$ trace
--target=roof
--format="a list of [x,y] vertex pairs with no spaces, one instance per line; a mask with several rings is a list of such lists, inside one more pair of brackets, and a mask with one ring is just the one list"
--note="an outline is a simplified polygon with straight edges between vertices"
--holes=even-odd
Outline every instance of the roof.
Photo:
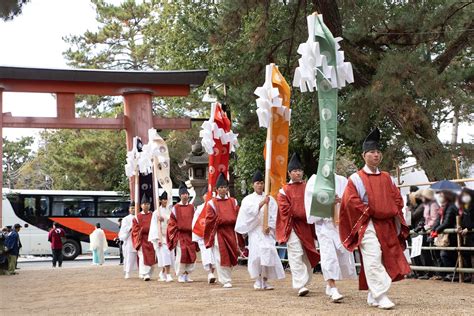
[[169,71],[156,71],[108,70],[86,69],[53,69],[0,66],[0,79],[29,80],[52,81],[84,82],[101,83],[145,84],[176,85],[188,85],[193,87],[202,85],[208,73],[208,70],[191,70]]

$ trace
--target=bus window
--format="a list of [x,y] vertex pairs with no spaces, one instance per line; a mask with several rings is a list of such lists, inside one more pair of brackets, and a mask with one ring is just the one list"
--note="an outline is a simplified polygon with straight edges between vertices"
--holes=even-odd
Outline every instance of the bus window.
[[128,209],[129,203],[128,198],[119,196],[115,196],[111,197],[98,197],[98,216],[111,217],[123,217],[129,214]]
[[52,206],[52,216],[62,216],[81,217],[85,217],[94,216],[95,212],[94,200],[93,197],[79,196],[54,196]]
[[50,206],[49,198],[46,196],[41,196],[40,199],[39,204],[40,202],[39,209],[39,214],[37,215],[44,216],[49,216],[49,204]]

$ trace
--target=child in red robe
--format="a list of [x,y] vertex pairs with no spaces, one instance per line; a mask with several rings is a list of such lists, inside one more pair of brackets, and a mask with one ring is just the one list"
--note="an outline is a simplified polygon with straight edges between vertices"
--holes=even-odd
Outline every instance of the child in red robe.
[[240,253],[244,248],[243,238],[234,231],[235,226],[238,214],[239,207],[237,201],[233,198],[228,196],[228,184],[223,173],[220,173],[216,183],[217,192],[217,196],[209,201],[207,208],[207,212],[205,224],[204,239],[205,246],[212,249],[216,262],[216,268],[218,276],[218,281],[222,284],[224,288],[232,288],[232,280],[231,275],[232,267],[238,265],[238,257]]
[[306,184],[303,180],[303,171],[299,156],[295,153],[290,160],[288,167],[288,171],[291,181],[280,190],[277,199],[279,209],[276,224],[276,240],[280,243],[286,243],[287,245],[289,263],[292,275],[292,282],[293,288],[298,289],[298,296],[306,296],[309,292],[307,286],[312,279],[313,269],[318,263],[320,259],[319,253],[316,249],[316,234],[314,224],[308,224],[305,208],[304,200]]
[[189,203],[189,193],[184,183],[183,182],[179,188],[179,193],[181,201],[173,207],[168,224],[167,231],[167,243],[170,250],[176,249],[176,253],[175,270],[178,277],[178,282],[182,283],[187,282],[194,282],[189,278],[189,274],[195,269],[196,254],[197,244],[192,241],[192,223],[194,212],[194,206]]
[[133,219],[132,230],[133,247],[138,251],[139,265],[139,276],[145,281],[149,281],[151,278],[154,266],[157,262],[153,244],[148,241],[148,237],[152,215],[150,211],[150,200],[144,193],[141,200],[141,207],[142,211],[136,215],[137,216]]

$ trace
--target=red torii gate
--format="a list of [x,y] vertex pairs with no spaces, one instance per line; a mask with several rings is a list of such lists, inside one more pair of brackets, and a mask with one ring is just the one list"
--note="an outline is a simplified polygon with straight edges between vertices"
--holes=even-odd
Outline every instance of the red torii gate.
[[[148,129],[152,127],[162,129],[189,129],[191,125],[191,118],[166,118],[154,117],[152,113],[152,97],[188,96],[191,88],[202,85],[207,75],[207,70],[177,71],[124,71],[73,69],[46,69],[11,67],[0,66],[0,119],[0,154],[3,158],[3,128],[38,128],[61,129],[99,129],[126,130],[127,150],[131,150],[133,136],[139,136],[144,143],[148,143]],[[2,100],[2,92],[25,92],[48,93],[56,94],[57,104],[57,117],[53,118],[27,117],[15,117],[8,113],[3,113]],[[92,95],[123,96],[124,100],[124,116],[116,118],[75,118],[75,94]],[[3,170],[0,168],[0,178],[3,179]],[[130,185],[131,193],[133,197],[134,186]],[[0,186],[0,196],[2,193],[2,186]],[[0,209],[0,227],[1,223],[1,207]]]

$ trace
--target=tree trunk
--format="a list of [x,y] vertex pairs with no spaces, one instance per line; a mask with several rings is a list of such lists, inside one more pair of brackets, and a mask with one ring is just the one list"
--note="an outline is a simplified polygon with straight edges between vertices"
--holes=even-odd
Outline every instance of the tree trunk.
[[425,172],[430,181],[436,181],[444,179],[454,179],[456,174],[450,151],[444,147],[439,139],[435,130],[433,129],[431,119],[415,103],[411,98],[407,97],[397,108],[390,109],[387,113],[388,117],[401,133],[401,137],[405,140],[410,150],[419,164]]

